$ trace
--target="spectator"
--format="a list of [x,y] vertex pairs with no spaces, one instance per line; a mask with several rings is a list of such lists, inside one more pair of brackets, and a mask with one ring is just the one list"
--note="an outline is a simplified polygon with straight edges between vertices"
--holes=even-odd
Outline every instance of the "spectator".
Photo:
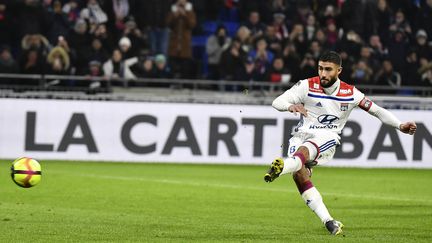
[[[156,76],[154,64],[153,59],[153,57],[149,56],[148,56],[144,58],[140,58],[136,64],[132,65],[130,69],[137,78],[155,78]],[[137,86],[141,86],[140,82],[135,84]]]
[[382,64],[382,67],[378,72],[376,76],[376,84],[379,85],[388,86],[392,87],[397,88],[401,86],[401,76],[399,72],[395,71],[392,64],[390,60],[384,60]]
[[372,68],[370,68],[365,60],[359,60],[353,67],[353,69],[351,75],[352,83],[357,84],[371,84],[373,80],[372,76],[373,72]]
[[384,57],[388,55],[388,51],[383,45],[380,39],[380,36],[378,35],[371,35],[369,39],[369,47],[371,52],[371,56],[375,59],[380,61],[384,59]]
[[306,52],[308,47],[308,43],[307,43],[304,31],[304,29],[303,25],[299,24],[295,24],[289,36],[289,41],[295,45],[296,49],[300,56],[304,56]]
[[227,36],[226,32],[226,28],[221,24],[216,30],[216,32],[209,37],[206,44],[206,50],[208,58],[208,68],[209,70],[208,79],[213,80],[220,80],[219,65],[222,53],[222,52],[228,48],[231,42],[231,38]]
[[280,13],[285,15],[288,9],[287,1],[283,0],[272,0],[271,3],[271,8],[270,10],[272,14],[273,12],[273,21],[274,19],[274,14],[276,13]]
[[70,59],[68,53],[62,47],[58,46],[51,50],[47,57],[47,64],[49,65],[48,70],[47,72],[51,74],[62,75],[68,75],[69,73],[70,63]]
[[91,34],[92,34],[94,38],[100,39],[104,46],[108,51],[112,51],[115,47],[116,49],[116,44],[112,35],[107,29],[107,28],[106,24],[101,24],[97,25]]
[[313,41],[316,41],[319,45],[322,48],[326,50],[330,49],[329,48],[329,46],[327,44],[327,38],[325,33],[323,29],[319,28],[315,33],[315,36]]
[[349,0],[351,1],[346,1],[342,6],[341,13],[341,17],[344,21],[341,21],[342,27],[345,31],[350,31],[350,30],[356,33],[361,36],[364,34],[365,14],[365,6],[362,2],[362,0]]
[[421,76],[422,83],[426,86],[429,86],[429,88],[432,84],[432,62],[429,61],[425,58],[420,58],[420,67],[418,70],[418,72]]
[[351,79],[351,71],[353,68],[355,61],[354,57],[350,55],[344,50],[340,50],[339,52],[342,60],[343,66],[342,72],[341,72],[340,76],[339,76],[341,80],[346,81]]
[[308,1],[298,1],[295,6],[296,11],[293,15],[293,19],[291,19],[293,23],[299,24],[303,26],[305,26],[307,22],[307,16],[310,16],[308,15],[313,14],[313,12]]
[[63,3],[62,11],[67,15],[68,20],[72,25],[73,26],[79,18],[80,11],[79,7],[78,0],[69,0]]
[[396,12],[394,18],[391,22],[390,27],[389,27],[391,35],[395,35],[398,31],[403,33],[404,36],[408,36],[410,35],[412,31],[411,28],[410,23],[406,20],[404,12],[400,9],[397,11]]
[[[51,46],[47,39],[43,36],[39,34],[29,34],[25,36],[24,37],[21,42],[21,48],[23,52],[23,55],[28,57],[28,51],[33,50],[31,51],[35,51],[39,54],[37,56],[38,62],[42,60],[43,64],[45,61],[45,59],[51,47]],[[42,70],[43,68],[38,66],[38,70]],[[33,54],[31,54],[31,57],[33,57]]]
[[[19,71],[18,65],[14,59],[8,46],[2,46],[0,49],[0,73],[18,73]],[[1,79],[1,83],[3,84],[5,83],[7,79]]]
[[88,67],[89,60],[88,59],[88,55],[91,38],[87,30],[88,30],[86,22],[82,19],[79,19],[75,24],[74,30],[69,36],[69,42],[71,49],[73,49],[76,54],[75,65],[77,74],[82,74]]
[[259,12],[254,10],[255,11],[251,11],[249,14],[248,20],[245,22],[244,26],[246,26],[250,31],[252,40],[254,40],[264,34],[266,29],[266,25],[261,22],[260,19],[260,14]]
[[227,50],[223,51],[221,58],[221,62],[225,65],[221,65],[220,68],[221,79],[224,80],[234,80],[236,79],[237,71],[238,70],[243,67],[243,59],[244,61],[246,57],[246,53],[241,47],[241,41],[237,38],[232,41],[232,42],[230,46]]
[[109,57],[109,53],[105,47],[103,46],[103,42],[99,39],[97,38],[92,39],[91,48],[89,52],[89,58],[87,59],[92,60],[98,61],[101,63],[103,63],[107,61]]
[[168,52],[171,65],[173,69],[175,79],[176,78],[191,78],[193,74],[191,69],[192,63],[192,49],[191,47],[192,31],[196,24],[196,17],[191,3],[187,2],[187,0],[178,0],[172,7],[171,12],[168,14],[167,23],[171,30],[169,46]]
[[[45,74],[45,61],[38,50],[33,48],[23,52],[20,62],[20,69],[21,73],[26,74]],[[40,82],[36,79],[29,79],[27,80],[23,80],[22,83],[26,85],[38,85],[39,83]]]
[[420,69],[420,65],[416,51],[412,48],[406,58],[406,62],[403,69],[401,73],[402,79],[402,85],[405,86],[420,86],[425,84],[422,82],[420,74],[418,72],[419,67]]
[[7,1],[3,0],[1,1],[0,2],[0,34],[1,32],[0,39],[0,45],[5,44],[3,45],[8,45],[12,44],[12,43],[14,32],[13,25],[12,27],[13,21],[13,16],[10,12],[10,10],[7,4]]
[[119,49],[120,50],[122,54],[122,58],[123,60],[131,58],[137,55],[133,51],[132,44],[129,38],[127,37],[122,37],[119,41],[118,45]]
[[57,40],[58,36],[63,36],[67,38],[68,34],[69,33],[71,28],[70,27],[71,25],[68,19],[68,17],[62,10],[62,5],[61,1],[57,0],[53,2],[53,12],[52,12],[50,17],[51,21],[51,27],[48,33],[48,39],[51,43],[55,43]]
[[371,68],[372,72],[375,73],[377,72],[381,65],[380,60],[376,59],[372,54],[371,48],[367,46],[362,46],[360,52],[360,60],[364,61],[369,68]]
[[[258,70],[255,65],[255,60],[252,59],[254,58],[248,57],[243,64],[241,68],[237,70],[235,78],[235,80],[240,81],[263,81],[262,76],[258,71]],[[233,91],[237,91],[241,90],[241,86],[237,85],[231,85],[233,86],[228,86],[228,90]]]
[[136,1],[135,11],[132,10],[138,26],[143,32],[147,34],[149,41],[151,51],[153,54],[157,54],[161,53],[167,56],[168,52],[169,34],[169,29],[166,23],[166,18],[168,14],[171,10],[171,4],[172,0],[148,0],[144,1]]
[[283,58],[278,56],[279,57],[274,58],[272,65],[268,73],[268,76],[266,80],[268,80],[273,83],[282,83],[286,84],[290,82],[292,77],[292,75],[289,70],[285,67]]
[[262,37],[261,37],[256,40],[255,49],[250,52],[249,55],[255,62],[255,68],[258,74],[258,76],[255,80],[263,81],[267,75],[274,58],[274,54],[267,49],[267,44],[266,40]]
[[377,1],[377,5],[376,22],[377,20],[376,28],[376,32],[378,35],[384,46],[387,46],[390,40],[390,26],[392,13],[388,5],[386,0],[379,0]]
[[251,48],[251,45],[253,38],[252,38],[250,30],[245,26],[241,26],[237,31],[236,36],[240,42],[241,43],[241,47],[245,52],[249,52]]
[[400,30],[397,30],[390,42],[388,47],[389,51],[388,57],[390,60],[395,70],[398,71],[402,70],[405,62],[405,60],[407,53],[408,43],[407,39],[403,30],[399,29]]
[[316,75],[317,62],[316,61],[311,53],[306,53],[300,65],[300,71],[303,76],[299,78],[302,79]]
[[137,78],[136,77],[129,68],[133,65],[138,61],[137,57],[132,58],[123,60],[122,53],[119,49],[115,49],[112,54],[112,57],[107,61],[103,64],[103,69],[105,76],[111,79],[116,80],[120,78],[121,79],[125,79],[125,82],[119,83],[119,84],[123,86],[127,86],[127,80],[133,79]]
[[92,29],[99,24],[105,23],[108,21],[108,17],[99,4],[97,0],[87,0],[87,4],[85,8],[82,9],[80,13],[80,17],[87,21],[90,25],[90,29]]
[[96,60],[93,60],[88,63],[88,67],[86,71],[85,70],[84,75],[91,77],[103,77],[104,75],[101,62],[100,62]]
[[315,15],[311,14],[310,13],[307,17],[306,21],[305,30],[306,39],[308,42],[312,41],[313,38],[315,38],[315,34],[317,30],[318,27],[316,21]]
[[295,45],[291,43],[287,43],[284,49],[283,50],[282,55],[284,62],[285,67],[288,69],[291,74],[292,75],[291,80],[300,80],[301,78],[299,77],[300,71],[300,64],[301,60],[300,57],[296,51],[295,46]]
[[40,34],[29,34],[25,36],[24,36],[22,40],[21,41],[21,49],[23,50],[27,50],[31,48],[37,49],[39,51],[43,53],[46,52],[48,52],[51,46],[47,38]]
[[108,81],[107,79],[103,79],[104,75],[104,72],[99,61],[93,60],[88,63],[88,67],[85,72],[86,77],[87,75],[87,80],[79,82],[79,86],[91,88],[88,92],[95,92],[95,90],[100,89],[100,88],[110,86],[108,85]]
[[432,36],[432,0],[426,0],[422,6],[419,13],[418,18],[419,27],[427,32],[428,37]]
[[324,32],[325,32],[326,40],[326,46],[327,46],[329,50],[335,50],[338,39],[338,32],[335,21],[331,19],[329,19],[326,23],[326,28]]
[[336,27],[337,15],[336,10],[334,5],[328,4],[325,7],[325,9],[322,15],[319,19],[320,25],[323,26],[327,26],[331,23],[333,23]]
[[167,63],[166,57],[162,54],[159,54],[155,56],[155,77],[157,78],[164,79],[168,79],[172,78],[172,74],[170,69]]
[[280,42],[284,42],[288,39],[289,35],[288,29],[285,23],[285,14],[281,13],[277,13],[273,14],[273,22],[272,27],[274,28],[275,36]]
[[359,58],[360,50],[363,44],[362,45],[362,40],[361,38],[356,32],[352,31],[348,31],[344,37],[337,43],[337,49],[343,50],[347,52],[349,56],[353,56],[356,60],[357,59]]
[[318,59],[321,54],[322,50],[322,48],[319,41],[318,40],[314,40],[312,41],[311,41],[308,52],[312,54],[312,55],[315,60],[319,60]]
[[52,23],[48,20],[48,13],[46,9],[42,5],[39,0],[25,0],[12,4],[16,7],[15,18],[15,23],[14,28],[17,32],[19,41],[26,35],[29,34],[39,33],[43,35],[46,35]]
[[121,32],[124,30],[125,26],[125,20],[127,16],[129,16],[130,9],[129,2],[128,0],[112,0],[112,8],[114,15],[115,25],[117,29]]
[[265,38],[268,43],[268,48],[273,54],[277,54],[282,52],[282,43],[283,43],[277,36],[275,31],[275,27],[271,25],[268,25],[266,31],[264,38],[265,36]]
[[428,36],[425,30],[421,29],[417,31],[415,41],[415,49],[418,57],[423,57],[427,59],[432,59],[432,46],[429,45],[428,40]]
[[133,53],[133,56],[136,56],[137,52],[138,54],[141,49],[148,49],[147,46],[146,38],[142,32],[138,27],[133,17],[131,17],[125,22],[125,26],[122,35],[125,37],[129,38],[131,42],[131,53]]

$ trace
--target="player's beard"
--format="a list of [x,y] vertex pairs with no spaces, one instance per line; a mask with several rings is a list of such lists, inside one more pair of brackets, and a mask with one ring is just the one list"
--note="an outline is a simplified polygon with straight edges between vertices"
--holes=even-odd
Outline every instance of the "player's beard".
[[330,79],[330,81],[325,84],[322,82],[322,79],[320,79],[321,83],[320,81],[322,87],[326,88],[330,87],[337,81],[337,77],[334,77]]

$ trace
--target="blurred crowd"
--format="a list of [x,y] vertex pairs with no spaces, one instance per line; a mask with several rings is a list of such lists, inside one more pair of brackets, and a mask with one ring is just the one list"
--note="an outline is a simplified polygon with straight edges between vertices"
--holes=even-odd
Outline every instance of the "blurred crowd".
[[[338,51],[343,59],[343,69],[341,79],[353,84],[380,85],[396,87],[405,86],[432,86],[432,0],[220,0],[19,0],[0,0],[0,73],[79,75],[111,79],[122,78],[132,81],[127,85],[136,85],[133,80],[140,78],[235,80],[290,83],[316,74],[317,59],[324,50]],[[81,84],[70,81],[59,84],[68,86],[85,85],[98,85],[93,83]],[[209,26],[214,26],[212,33],[208,33]],[[201,45],[197,39],[205,40]],[[27,85],[32,81],[24,80]]]

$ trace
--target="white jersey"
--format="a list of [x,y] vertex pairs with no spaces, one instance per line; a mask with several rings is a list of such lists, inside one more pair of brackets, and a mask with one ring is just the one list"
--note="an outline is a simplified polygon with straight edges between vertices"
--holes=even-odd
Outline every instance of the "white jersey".
[[294,132],[299,132],[315,134],[320,133],[325,133],[330,136],[336,138],[339,144],[339,135],[345,125],[352,110],[358,106],[367,111],[372,106],[372,102],[366,98],[364,94],[353,86],[339,80],[329,88],[334,92],[327,94],[321,85],[319,77],[315,77],[301,80],[274,101],[273,106],[279,110],[288,110],[288,107],[293,104],[302,104],[307,111],[308,117],[302,116]]

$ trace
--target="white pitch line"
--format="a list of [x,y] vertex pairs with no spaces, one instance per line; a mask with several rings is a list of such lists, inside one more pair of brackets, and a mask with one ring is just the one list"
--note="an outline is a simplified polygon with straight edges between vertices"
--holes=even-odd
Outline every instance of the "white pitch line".
[[[138,177],[112,176],[101,175],[95,174],[76,174],[77,176],[97,178],[104,179],[116,180],[139,181],[143,181],[159,183],[172,184],[194,186],[203,186],[219,188],[238,189],[257,190],[278,192],[293,193],[298,193],[297,190],[282,189],[278,188],[264,187],[244,186],[236,185],[220,184],[200,183],[188,181],[173,180],[163,179],[154,179]],[[333,193],[331,192],[327,193],[325,192],[321,195],[328,196],[332,196],[344,198],[344,197],[364,199],[384,200],[389,201],[414,202],[421,203],[432,204],[432,200],[413,198],[403,198],[383,196],[369,195],[362,194],[344,193]]]

